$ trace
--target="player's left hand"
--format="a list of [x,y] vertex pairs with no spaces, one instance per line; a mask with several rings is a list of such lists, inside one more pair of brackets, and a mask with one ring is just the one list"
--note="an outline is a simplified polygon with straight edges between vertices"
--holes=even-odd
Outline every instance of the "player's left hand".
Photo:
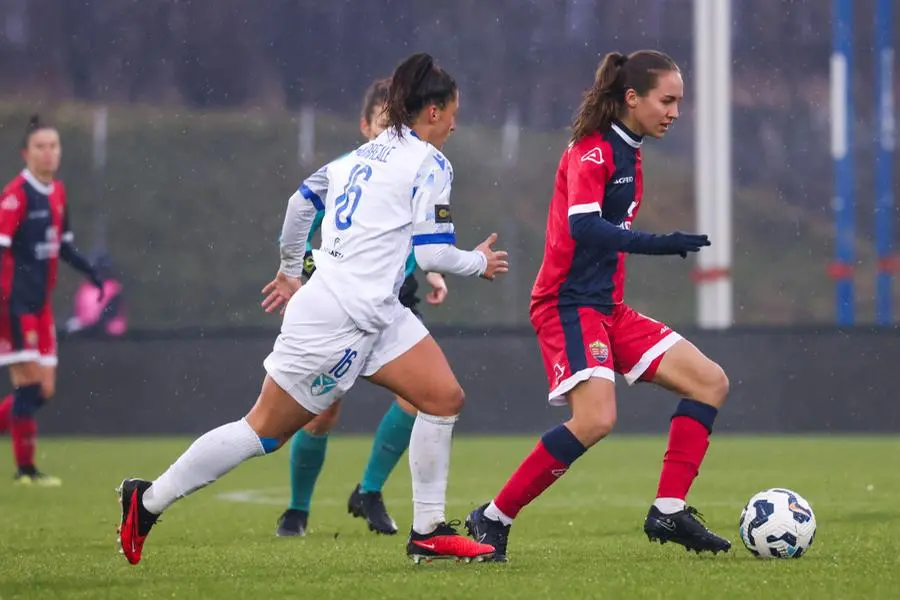
[[490,281],[494,280],[498,274],[507,273],[509,268],[508,255],[507,251],[497,251],[493,250],[492,245],[498,240],[498,233],[491,233],[488,238],[476,247],[475,250],[480,252],[487,258],[487,267],[481,277]]
[[270,313],[281,307],[280,314],[283,315],[288,301],[301,286],[301,280],[298,278],[288,277],[279,271],[274,279],[270,282],[262,289],[261,293],[266,296],[261,304],[266,313]]
[[428,303],[434,305],[439,305],[445,300],[448,294],[448,288],[444,277],[440,273],[432,272],[428,272],[426,275],[426,280],[432,288],[431,292],[428,293],[425,298]]

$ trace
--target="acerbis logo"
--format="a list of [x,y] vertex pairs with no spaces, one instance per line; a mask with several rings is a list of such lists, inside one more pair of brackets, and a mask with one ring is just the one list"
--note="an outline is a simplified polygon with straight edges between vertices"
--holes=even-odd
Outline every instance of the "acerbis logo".
[[634,182],[634,176],[624,176],[614,180],[612,183],[615,185],[620,185]]
[[592,162],[598,165],[603,165],[605,161],[600,147],[595,147],[584,154],[581,158],[581,162]]
[[4,198],[0,204],[0,209],[10,211],[16,211],[19,207],[19,200],[13,193]]

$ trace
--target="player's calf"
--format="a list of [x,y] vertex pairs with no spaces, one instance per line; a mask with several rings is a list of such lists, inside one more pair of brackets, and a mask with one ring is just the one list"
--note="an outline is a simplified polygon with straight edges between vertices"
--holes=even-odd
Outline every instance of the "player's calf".
[[651,381],[682,396],[670,421],[668,444],[664,456],[654,507],[664,514],[679,514],[688,509],[685,500],[698,474],[710,444],[710,439],[720,407],[726,399],[729,387],[728,379],[721,367],[707,357],[688,341],[680,340],[664,354]]
[[123,552],[132,564],[139,562],[145,539],[159,515],[175,502],[212,483],[246,460],[274,451],[279,445],[276,439],[261,437],[250,425],[245,418],[219,427],[201,436],[158,478],[153,483],[137,479],[125,480],[121,487],[121,500],[123,504],[123,512],[120,534]]

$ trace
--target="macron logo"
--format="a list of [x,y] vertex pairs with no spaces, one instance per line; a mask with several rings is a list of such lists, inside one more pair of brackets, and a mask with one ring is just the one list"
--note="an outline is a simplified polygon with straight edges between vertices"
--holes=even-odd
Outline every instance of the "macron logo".
[[599,147],[595,147],[586,153],[581,157],[581,162],[592,162],[598,165],[604,165],[604,160],[602,152]]
[[442,157],[441,157],[434,153],[433,157],[435,161],[443,172],[444,168],[445,169],[446,164],[446,160]]

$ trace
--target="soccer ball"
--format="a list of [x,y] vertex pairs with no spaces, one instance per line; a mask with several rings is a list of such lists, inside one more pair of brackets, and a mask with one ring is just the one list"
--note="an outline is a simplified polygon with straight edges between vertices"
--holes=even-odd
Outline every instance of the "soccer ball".
[[739,522],[740,537],[748,550],[758,558],[798,558],[805,554],[814,541],[816,530],[816,518],[809,503],[798,494],[790,490],[781,488],[772,488],[759,493],[752,497],[742,511]]

